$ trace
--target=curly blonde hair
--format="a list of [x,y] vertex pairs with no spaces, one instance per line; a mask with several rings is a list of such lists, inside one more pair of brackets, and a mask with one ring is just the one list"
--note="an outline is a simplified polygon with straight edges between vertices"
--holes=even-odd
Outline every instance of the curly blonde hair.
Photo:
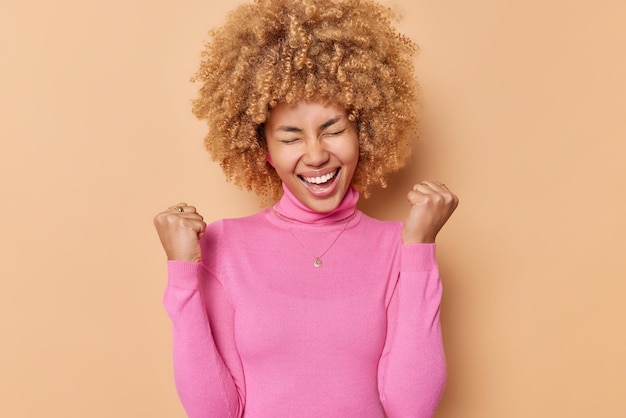
[[229,13],[224,25],[211,31],[200,66],[192,81],[202,83],[198,97],[193,102],[193,113],[200,119],[205,119],[210,129],[204,143],[213,160],[219,162],[228,180],[263,197],[279,197],[282,191],[280,179],[266,159],[267,151],[263,128],[271,109],[281,102],[292,103],[303,100],[335,104],[345,109],[350,119],[357,123],[360,148],[359,161],[351,184],[367,198],[372,185],[386,186],[386,176],[402,167],[410,154],[409,134],[416,133],[419,89],[414,77],[413,56],[417,50],[416,44],[393,28],[392,22],[398,19],[392,10],[370,0],[256,0],[251,4],[241,5]]

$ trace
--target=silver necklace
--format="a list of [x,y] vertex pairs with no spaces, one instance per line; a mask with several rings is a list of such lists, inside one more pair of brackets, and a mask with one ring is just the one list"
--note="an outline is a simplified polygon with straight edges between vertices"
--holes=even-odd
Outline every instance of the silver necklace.
[[[336,243],[339,238],[346,230],[349,224],[356,215],[356,210],[345,222],[345,224],[341,231],[338,233],[331,243],[319,256],[313,255],[314,260],[313,265],[314,267],[318,268],[323,265],[322,258],[332,247]],[[291,227],[289,231],[295,240],[301,247],[306,253],[311,253],[310,249],[305,246],[298,238],[293,231]],[[286,221],[292,222],[274,210],[273,211],[276,216]]]

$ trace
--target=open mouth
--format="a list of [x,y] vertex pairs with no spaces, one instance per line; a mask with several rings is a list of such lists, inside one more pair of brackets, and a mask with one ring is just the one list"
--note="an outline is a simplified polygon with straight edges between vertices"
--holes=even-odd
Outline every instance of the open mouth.
[[298,176],[300,179],[306,186],[314,188],[324,188],[332,184],[337,177],[340,171],[340,168],[333,171],[322,176],[314,177],[306,177],[299,175]]

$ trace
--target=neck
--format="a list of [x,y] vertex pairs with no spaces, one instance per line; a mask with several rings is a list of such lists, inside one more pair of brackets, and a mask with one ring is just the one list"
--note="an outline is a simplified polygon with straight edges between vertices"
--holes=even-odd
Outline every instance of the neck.
[[283,183],[284,196],[274,205],[273,209],[280,217],[289,221],[308,224],[327,224],[338,223],[350,219],[356,211],[356,204],[359,198],[359,192],[352,188],[349,188],[339,205],[334,209],[328,212],[317,212],[307,207],[295,197],[287,187]]

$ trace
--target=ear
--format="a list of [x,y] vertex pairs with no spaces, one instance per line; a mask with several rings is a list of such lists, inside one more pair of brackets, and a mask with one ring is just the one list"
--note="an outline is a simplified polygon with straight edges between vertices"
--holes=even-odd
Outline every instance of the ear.
[[274,167],[274,166],[271,156],[269,152],[267,152],[266,155],[266,159],[269,164],[273,167]]

